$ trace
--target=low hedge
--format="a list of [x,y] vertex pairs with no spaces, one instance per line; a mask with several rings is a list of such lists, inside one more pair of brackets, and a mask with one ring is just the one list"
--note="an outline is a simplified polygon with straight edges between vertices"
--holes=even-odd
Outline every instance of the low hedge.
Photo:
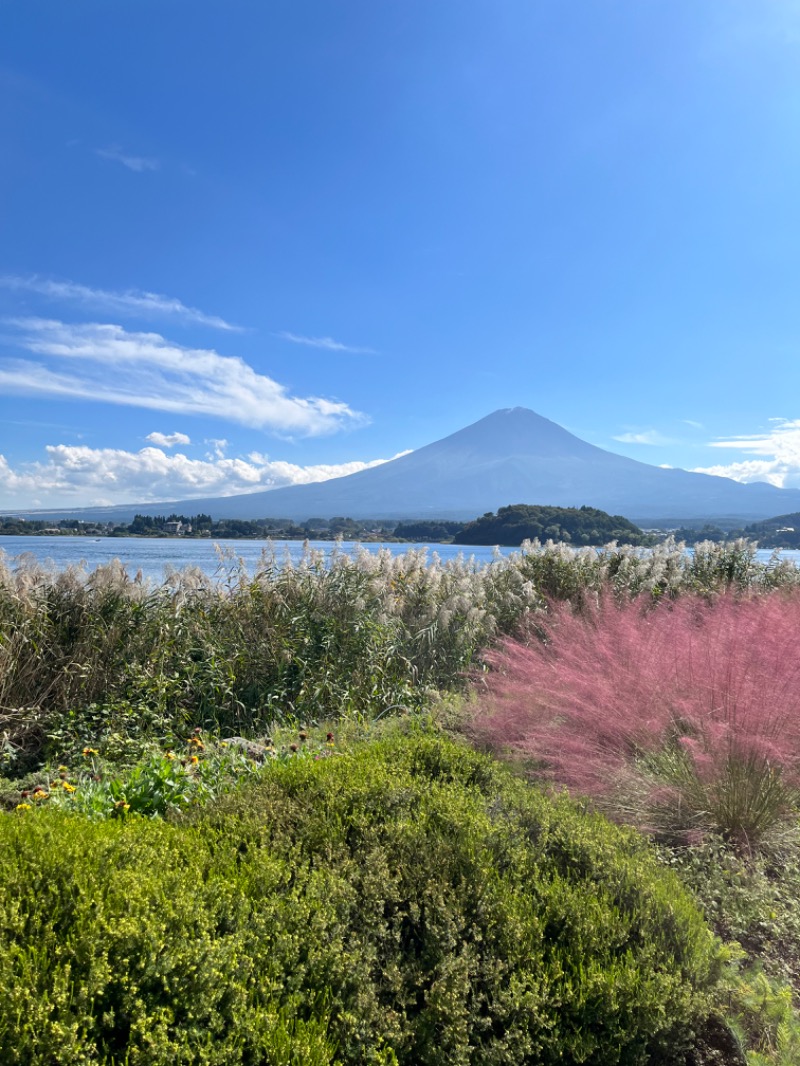
[[268,766],[257,783],[175,823],[139,818],[95,822],[53,811],[27,811],[0,817],[0,1061],[11,1066],[106,1064],[393,1064],[456,1066],[460,1064],[681,1064],[716,977],[717,950],[707,928],[675,879],[658,868],[637,838],[563,801],[552,802],[482,756],[430,735],[392,738],[345,755]]

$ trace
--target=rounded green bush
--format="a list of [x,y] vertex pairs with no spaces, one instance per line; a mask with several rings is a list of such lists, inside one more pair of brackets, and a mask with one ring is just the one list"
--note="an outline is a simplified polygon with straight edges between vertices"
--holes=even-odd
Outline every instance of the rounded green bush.
[[28,812],[0,817],[0,1048],[0,1061],[11,1066],[93,1064],[407,1064],[415,1066],[681,1063],[716,974],[716,947],[703,921],[671,876],[660,871],[637,839],[564,801],[552,802],[479,755],[430,735],[392,738],[349,755],[270,765],[257,783],[176,824],[142,819],[95,823],[54,812]]

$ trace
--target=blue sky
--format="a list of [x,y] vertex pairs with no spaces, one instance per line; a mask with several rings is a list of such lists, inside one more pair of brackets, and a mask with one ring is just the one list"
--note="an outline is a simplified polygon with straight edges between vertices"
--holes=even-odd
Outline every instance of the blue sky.
[[645,461],[800,487],[800,3],[783,0],[255,0],[0,0],[0,507],[67,506],[228,494],[341,474],[435,440],[501,407],[528,406],[593,443]]

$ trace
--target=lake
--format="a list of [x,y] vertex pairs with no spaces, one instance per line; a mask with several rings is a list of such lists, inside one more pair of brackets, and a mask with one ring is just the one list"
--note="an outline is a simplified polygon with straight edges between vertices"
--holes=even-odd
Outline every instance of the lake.
[[[141,569],[143,577],[158,581],[163,580],[166,568],[179,569],[188,566],[195,566],[210,574],[226,568],[225,559],[242,559],[251,573],[257,568],[262,552],[272,546],[279,560],[287,556],[296,562],[302,556],[303,543],[299,541],[233,540],[122,537],[93,539],[88,537],[58,536],[1,536],[0,548],[12,563],[27,555],[58,569],[83,563],[89,570],[118,558],[133,577]],[[374,552],[384,547],[395,555],[414,549],[425,549],[430,556],[435,552],[443,561],[463,555],[481,565],[491,562],[497,551],[506,556],[519,549],[485,546],[461,546],[449,544],[388,544],[341,542],[340,551],[353,554],[362,548]],[[337,546],[332,541],[310,541],[310,546],[328,554]],[[782,557],[800,564],[800,550],[787,550],[781,553]],[[768,550],[759,550],[756,557],[766,562],[772,553]]]

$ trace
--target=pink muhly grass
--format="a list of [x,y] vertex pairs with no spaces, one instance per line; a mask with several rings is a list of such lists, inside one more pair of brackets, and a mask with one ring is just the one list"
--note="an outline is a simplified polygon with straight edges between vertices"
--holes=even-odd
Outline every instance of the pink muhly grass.
[[490,657],[491,673],[472,726],[477,741],[534,761],[557,783],[593,799],[613,813],[646,827],[718,831],[746,850],[786,819],[800,797],[800,594],[775,594],[742,598],[727,593],[712,601],[689,596],[654,607],[608,597],[576,614],[566,603],[552,608],[542,640],[527,644],[507,640]]

